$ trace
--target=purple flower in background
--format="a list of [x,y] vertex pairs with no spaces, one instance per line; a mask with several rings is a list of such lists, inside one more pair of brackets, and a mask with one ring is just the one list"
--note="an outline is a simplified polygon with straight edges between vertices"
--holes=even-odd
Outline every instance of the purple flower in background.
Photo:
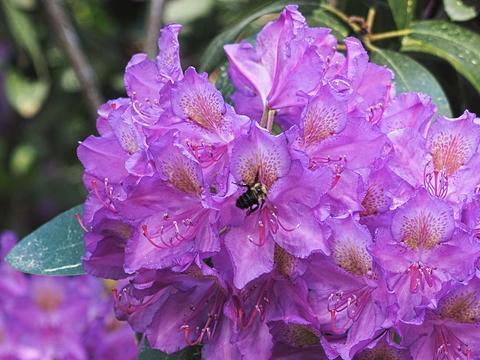
[[[69,278],[63,277],[27,276],[8,266],[3,259],[9,249],[13,246],[17,239],[13,232],[5,231],[0,236],[1,251],[0,266],[2,273],[0,281],[0,289],[2,293],[0,300],[0,359],[38,360],[69,359],[75,360],[92,359],[100,360],[107,359],[134,359],[137,351],[133,332],[126,326],[115,319],[112,308],[113,300],[99,280],[89,276],[84,276]],[[90,343],[93,336],[95,344]]]

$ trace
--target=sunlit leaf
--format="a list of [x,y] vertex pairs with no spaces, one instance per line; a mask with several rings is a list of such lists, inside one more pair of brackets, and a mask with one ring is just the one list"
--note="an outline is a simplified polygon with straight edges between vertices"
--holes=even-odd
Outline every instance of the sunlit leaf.
[[34,274],[47,275],[75,275],[84,274],[81,260],[84,253],[84,243],[83,238],[84,232],[78,223],[75,217],[76,213],[82,214],[82,204],[59,215],[36,230],[27,236],[16,245],[10,252],[6,258],[7,262],[15,268],[23,272]]
[[474,18],[478,15],[480,7],[480,2],[477,0],[443,0],[444,4],[445,10],[450,18],[455,21],[466,21],[470,20]]
[[28,172],[32,166],[35,160],[37,155],[37,151],[32,145],[28,144],[24,144],[17,147],[14,151],[12,155],[10,164],[11,172],[15,175],[22,175]]
[[404,29],[410,26],[411,21],[412,22],[416,6],[416,0],[388,0],[389,5],[393,15],[393,17],[398,29]]
[[414,23],[410,34],[402,39],[402,51],[409,51],[427,53],[437,56],[447,61],[460,73],[480,92],[480,35],[479,35],[460,26],[444,21],[430,20],[432,21],[422,21]]
[[433,102],[438,106],[438,113],[447,116],[451,116],[452,114],[448,100],[441,86],[432,74],[423,66],[408,56],[394,51],[382,49],[371,50],[370,56],[372,61],[378,64],[387,65],[395,74],[395,81],[397,93],[406,92],[422,92],[432,97]]
[[6,74],[5,83],[5,90],[7,99],[13,108],[21,115],[26,118],[30,118],[37,114],[47,98],[49,88],[49,84],[44,79],[34,80],[28,79],[14,69],[9,69]]

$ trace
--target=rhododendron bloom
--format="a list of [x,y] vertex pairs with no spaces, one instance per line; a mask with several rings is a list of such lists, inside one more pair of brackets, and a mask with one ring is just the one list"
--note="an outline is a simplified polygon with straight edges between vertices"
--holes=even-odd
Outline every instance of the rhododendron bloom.
[[183,73],[179,62],[178,25],[169,25],[161,31],[158,57],[153,61],[144,54],[134,55],[124,71],[127,97],[110,101],[100,107],[97,125],[100,136],[90,136],[78,147],[78,155],[85,168],[84,181],[88,193],[83,216],[86,250],[83,267],[91,274],[121,281],[113,291],[117,317],[145,336],[151,346],[169,354],[198,344],[205,359],[320,359],[418,358],[475,359],[477,340],[470,330],[475,324],[477,274],[480,254],[480,218],[478,157],[479,127],[475,114],[467,112],[457,118],[434,116],[437,109],[428,96],[417,92],[397,94],[390,69],[371,63],[360,39],[345,38],[345,54],[339,52],[329,29],[309,27],[295,5],[290,4],[257,34],[255,45],[245,41],[225,45],[229,76],[234,88],[231,106],[206,75],[189,66]]

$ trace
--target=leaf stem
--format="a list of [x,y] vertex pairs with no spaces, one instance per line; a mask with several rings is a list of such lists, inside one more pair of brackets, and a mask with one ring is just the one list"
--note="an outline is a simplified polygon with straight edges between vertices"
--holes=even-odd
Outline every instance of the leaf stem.
[[378,41],[392,38],[401,37],[409,35],[412,31],[411,29],[402,29],[400,30],[392,31],[375,34],[366,35],[365,38],[372,42],[374,41]]
[[360,26],[350,20],[350,19],[347,15],[335,8],[327,4],[321,4],[320,7],[326,11],[331,13],[336,16],[341,20],[351,27],[352,30],[356,33],[360,33],[362,29],[361,28]]
[[366,24],[368,32],[369,34],[372,31],[375,17],[376,13],[376,10],[374,6],[370,7],[367,15]]

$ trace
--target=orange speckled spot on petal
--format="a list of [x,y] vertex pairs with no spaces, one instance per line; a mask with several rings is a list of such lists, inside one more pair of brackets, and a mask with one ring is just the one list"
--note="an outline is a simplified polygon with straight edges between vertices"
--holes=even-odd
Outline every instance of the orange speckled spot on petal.
[[454,135],[450,133],[440,132],[432,141],[431,150],[435,172],[445,170],[447,177],[455,173],[455,172],[469,160],[470,156],[470,149],[472,146],[467,138],[458,135]]
[[447,213],[441,213],[435,216],[431,212],[426,211],[420,213],[413,217],[404,216],[401,229],[402,233],[402,241],[413,250],[416,250],[421,247],[425,249],[431,249],[441,242],[447,227]]
[[178,154],[174,154],[165,160],[160,160],[159,162],[162,170],[169,182],[179,190],[187,193],[198,194],[201,192],[201,182],[198,176],[196,167],[194,162]]
[[335,261],[341,268],[350,273],[357,276],[363,276],[368,274],[372,269],[372,258],[365,248],[357,245],[353,239],[345,239],[337,242],[334,248],[333,255]]
[[478,323],[480,320],[480,300],[476,297],[476,293],[473,291],[467,291],[461,293],[448,296],[440,305],[440,314],[442,318],[452,320],[463,323]]
[[364,209],[359,215],[364,216],[374,215],[382,212],[387,210],[389,206],[389,200],[386,195],[383,188],[379,184],[374,184],[369,187],[365,196],[362,202]]

